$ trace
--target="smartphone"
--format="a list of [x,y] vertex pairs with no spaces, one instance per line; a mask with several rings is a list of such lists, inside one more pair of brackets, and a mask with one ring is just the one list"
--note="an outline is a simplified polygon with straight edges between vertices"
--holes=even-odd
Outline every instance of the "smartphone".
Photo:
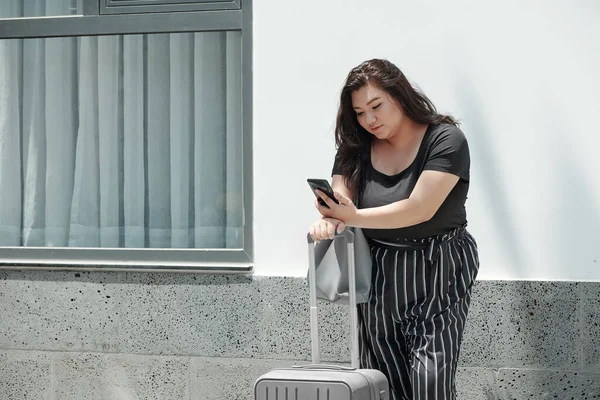
[[317,198],[319,203],[323,206],[328,207],[326,203],[320,198],[316,192],[317,189],[326,194],[330,198],[337,204],[339,204],[338,200],[334,196],[333,190],[328,181],[324,179],[306,179],[313,192]]

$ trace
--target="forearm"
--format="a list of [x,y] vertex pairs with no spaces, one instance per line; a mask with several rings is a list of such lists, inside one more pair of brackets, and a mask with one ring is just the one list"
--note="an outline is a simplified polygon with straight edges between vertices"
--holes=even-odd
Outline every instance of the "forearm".
[[347,187],[343,177],[340,175],[333,175],[332,180],[332,189],[351,199],[353,199],[353,195],[349,188]]
[[409,198],[383,206],[357,210],[356,217],[349,221],[344,221],[350,226],[373,229],[396,229],[416,225],[432,218],[431,211],[426,208],[422,202],[414,199]]

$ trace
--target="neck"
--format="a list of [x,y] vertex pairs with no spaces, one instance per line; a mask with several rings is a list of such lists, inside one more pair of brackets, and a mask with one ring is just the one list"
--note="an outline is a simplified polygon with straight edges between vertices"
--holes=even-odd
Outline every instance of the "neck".
[[413,121],[407,118],[407,121],[403,121],[402,125],[399,127],[397,132],[391,137],[385,140],[393,147],[399,149],[405,149],[409,147],[413,144],[415,140],[419,139],[420,140],[427,130],[428,124],[420,124]]

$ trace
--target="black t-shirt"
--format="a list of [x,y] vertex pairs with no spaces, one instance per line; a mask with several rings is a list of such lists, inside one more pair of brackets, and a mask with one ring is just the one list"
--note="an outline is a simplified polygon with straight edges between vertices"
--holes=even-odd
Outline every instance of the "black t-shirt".
[[[365,167],[365,183],[359,203],[359,208],[370,208],[386,205],[409,197],[419,177],[424,170],[433,170],[451,173],[458,176],[459,180],[433,217],[428,221],[408,227],[396,229],[362,229],[366,237],[393,242],[402,241],[406,239],[419,239],[445,233],[459,227],[467,225],[465,205],[469,186],[469,178],[470,158],[467,140],[462,131],[456,126],[449,124],[429,125],[422,141],[417,156],[411,165],[401,172],[395,175],[389,176],[378,171],[373,167],[369,157]],[[335,164],[331,174],[340,174],[339,168]]]

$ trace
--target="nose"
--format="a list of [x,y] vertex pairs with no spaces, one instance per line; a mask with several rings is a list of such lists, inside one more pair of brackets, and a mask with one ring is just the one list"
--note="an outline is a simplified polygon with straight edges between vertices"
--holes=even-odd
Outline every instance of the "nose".
[[367,113],[366,116],[366,122],[370,125],[374,124],[376,120],[376,118],[374,114],[372,113]]

